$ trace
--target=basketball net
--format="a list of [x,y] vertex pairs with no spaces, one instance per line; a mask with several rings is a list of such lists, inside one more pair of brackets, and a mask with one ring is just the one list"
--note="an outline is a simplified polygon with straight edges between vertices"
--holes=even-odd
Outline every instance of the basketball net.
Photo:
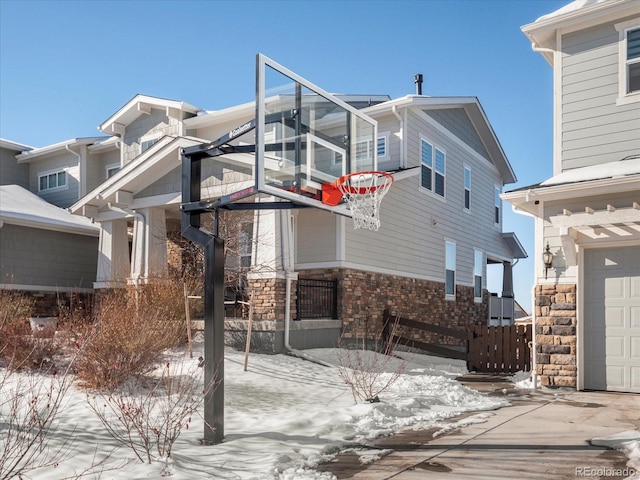
[[335,187],[341,192],[351,211],[355,230],[361,228],[377,231],[380,225],[380,217],[379,219],[381,201],[388,191],[394,180],[392,175],[386,172],[381,172],[372,171],[368,172],[357,172],[340,177],[335,183]]

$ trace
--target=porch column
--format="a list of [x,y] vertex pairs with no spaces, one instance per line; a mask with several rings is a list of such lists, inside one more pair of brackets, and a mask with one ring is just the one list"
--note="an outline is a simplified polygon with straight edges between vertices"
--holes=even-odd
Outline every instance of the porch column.
[[97,271],[97,277],[94,283],[94,288],[110,288],[124,285],[130,269],[130,265],[127,228],[127,219],[119,219],[101,222]]
[[513,288],[512,265],[510,261],[503,261],[503,275],[502,298],[513,298],[514,295]]
[[135,283],[139,281],[147,282],[155,278],[165,278],[168,274],[168,265],[166,223],[165,211],[161,208],[148,208],[134,211],[134,227],[131,272],[131,281]]

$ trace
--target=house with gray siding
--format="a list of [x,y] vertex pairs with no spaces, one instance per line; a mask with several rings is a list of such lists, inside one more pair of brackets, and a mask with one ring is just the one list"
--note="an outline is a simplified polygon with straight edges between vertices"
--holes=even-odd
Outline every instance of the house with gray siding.
[[[500,263],[504,270],[503,296],[513,302],[512,260],[526,256],[515,235],[503,231],[500,192],[517,179],[478,100],[473,97],[436,98],[414,94],[397,99],[356,95],[343,98],[378,121],[378,168],[392,172],[396,180],[382,207],[381,226],[378,232],[354,230],[348,218],[312,208],[289,210],[258,210],[238,220],[251,226],[240,230],[236,258],[227,258],[227,263],[247,265],[245,292],[254,291],[255,331],[271,340],[274,351],[283,349],[285,316],[291,321],[290,344],[296,348],[334,345],[341,333],[372,336],[381,329],[383,310],[388,307],[395,313],[434,324],[465,330],[471,325],[487,323],[489,293],[486,287],[487,264]],[[117,288],[127,284],[143,284],[189,268],[190,257],[183,255],[185,244],[180,232],[181,176],[181,150],[210,142],[255,118],[254,102],[208,112],[183,102],[137,95],[98,127],[119,150],[119,170],[91,189],[87,174],[87,193],[69,207],[71,212],[89,218],[101,227],[95,289]],[[253,162],[245,156],[220,156],[203,169],[202,192],[212,200],[253,184]],[[325,318],[308,320],[296,312],[296,287],[298,280],[329,280],[337,284],[336,311]],[[231,329],[245,329],[243,322],[229,323]],[[288,281],[295,294],[286,296]]]
[[502,197],[513,205],[516,210],[535,217],[535,370],[543,385],[640,393],[640,2],[636,0],[610,0],[606,1],[575,1],[521,28],[531,41],[534,51],[542,54],[553,69],[554,122],[553,177],[536,184],[505,193]]

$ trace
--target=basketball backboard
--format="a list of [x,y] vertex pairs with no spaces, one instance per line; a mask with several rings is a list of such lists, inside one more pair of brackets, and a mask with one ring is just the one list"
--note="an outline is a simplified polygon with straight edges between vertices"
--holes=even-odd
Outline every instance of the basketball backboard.
[[255,176],[257,190],[296,203],[323,209],[350,216],[349,210],[343,205],[330,205],[322,202],[322,184],[331,184],[344,175],[355,172],[377,170],[377,122],[353,107],[262,54],[258,54],[256,60],[256,99]]

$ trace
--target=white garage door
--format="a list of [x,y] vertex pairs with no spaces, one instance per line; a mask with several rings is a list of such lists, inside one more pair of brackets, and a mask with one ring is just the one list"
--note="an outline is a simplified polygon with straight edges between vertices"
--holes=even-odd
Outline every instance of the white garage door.
[[584,388],[590,389],[640,393],[640,247],[613,248],[585,250],[584,299]]

